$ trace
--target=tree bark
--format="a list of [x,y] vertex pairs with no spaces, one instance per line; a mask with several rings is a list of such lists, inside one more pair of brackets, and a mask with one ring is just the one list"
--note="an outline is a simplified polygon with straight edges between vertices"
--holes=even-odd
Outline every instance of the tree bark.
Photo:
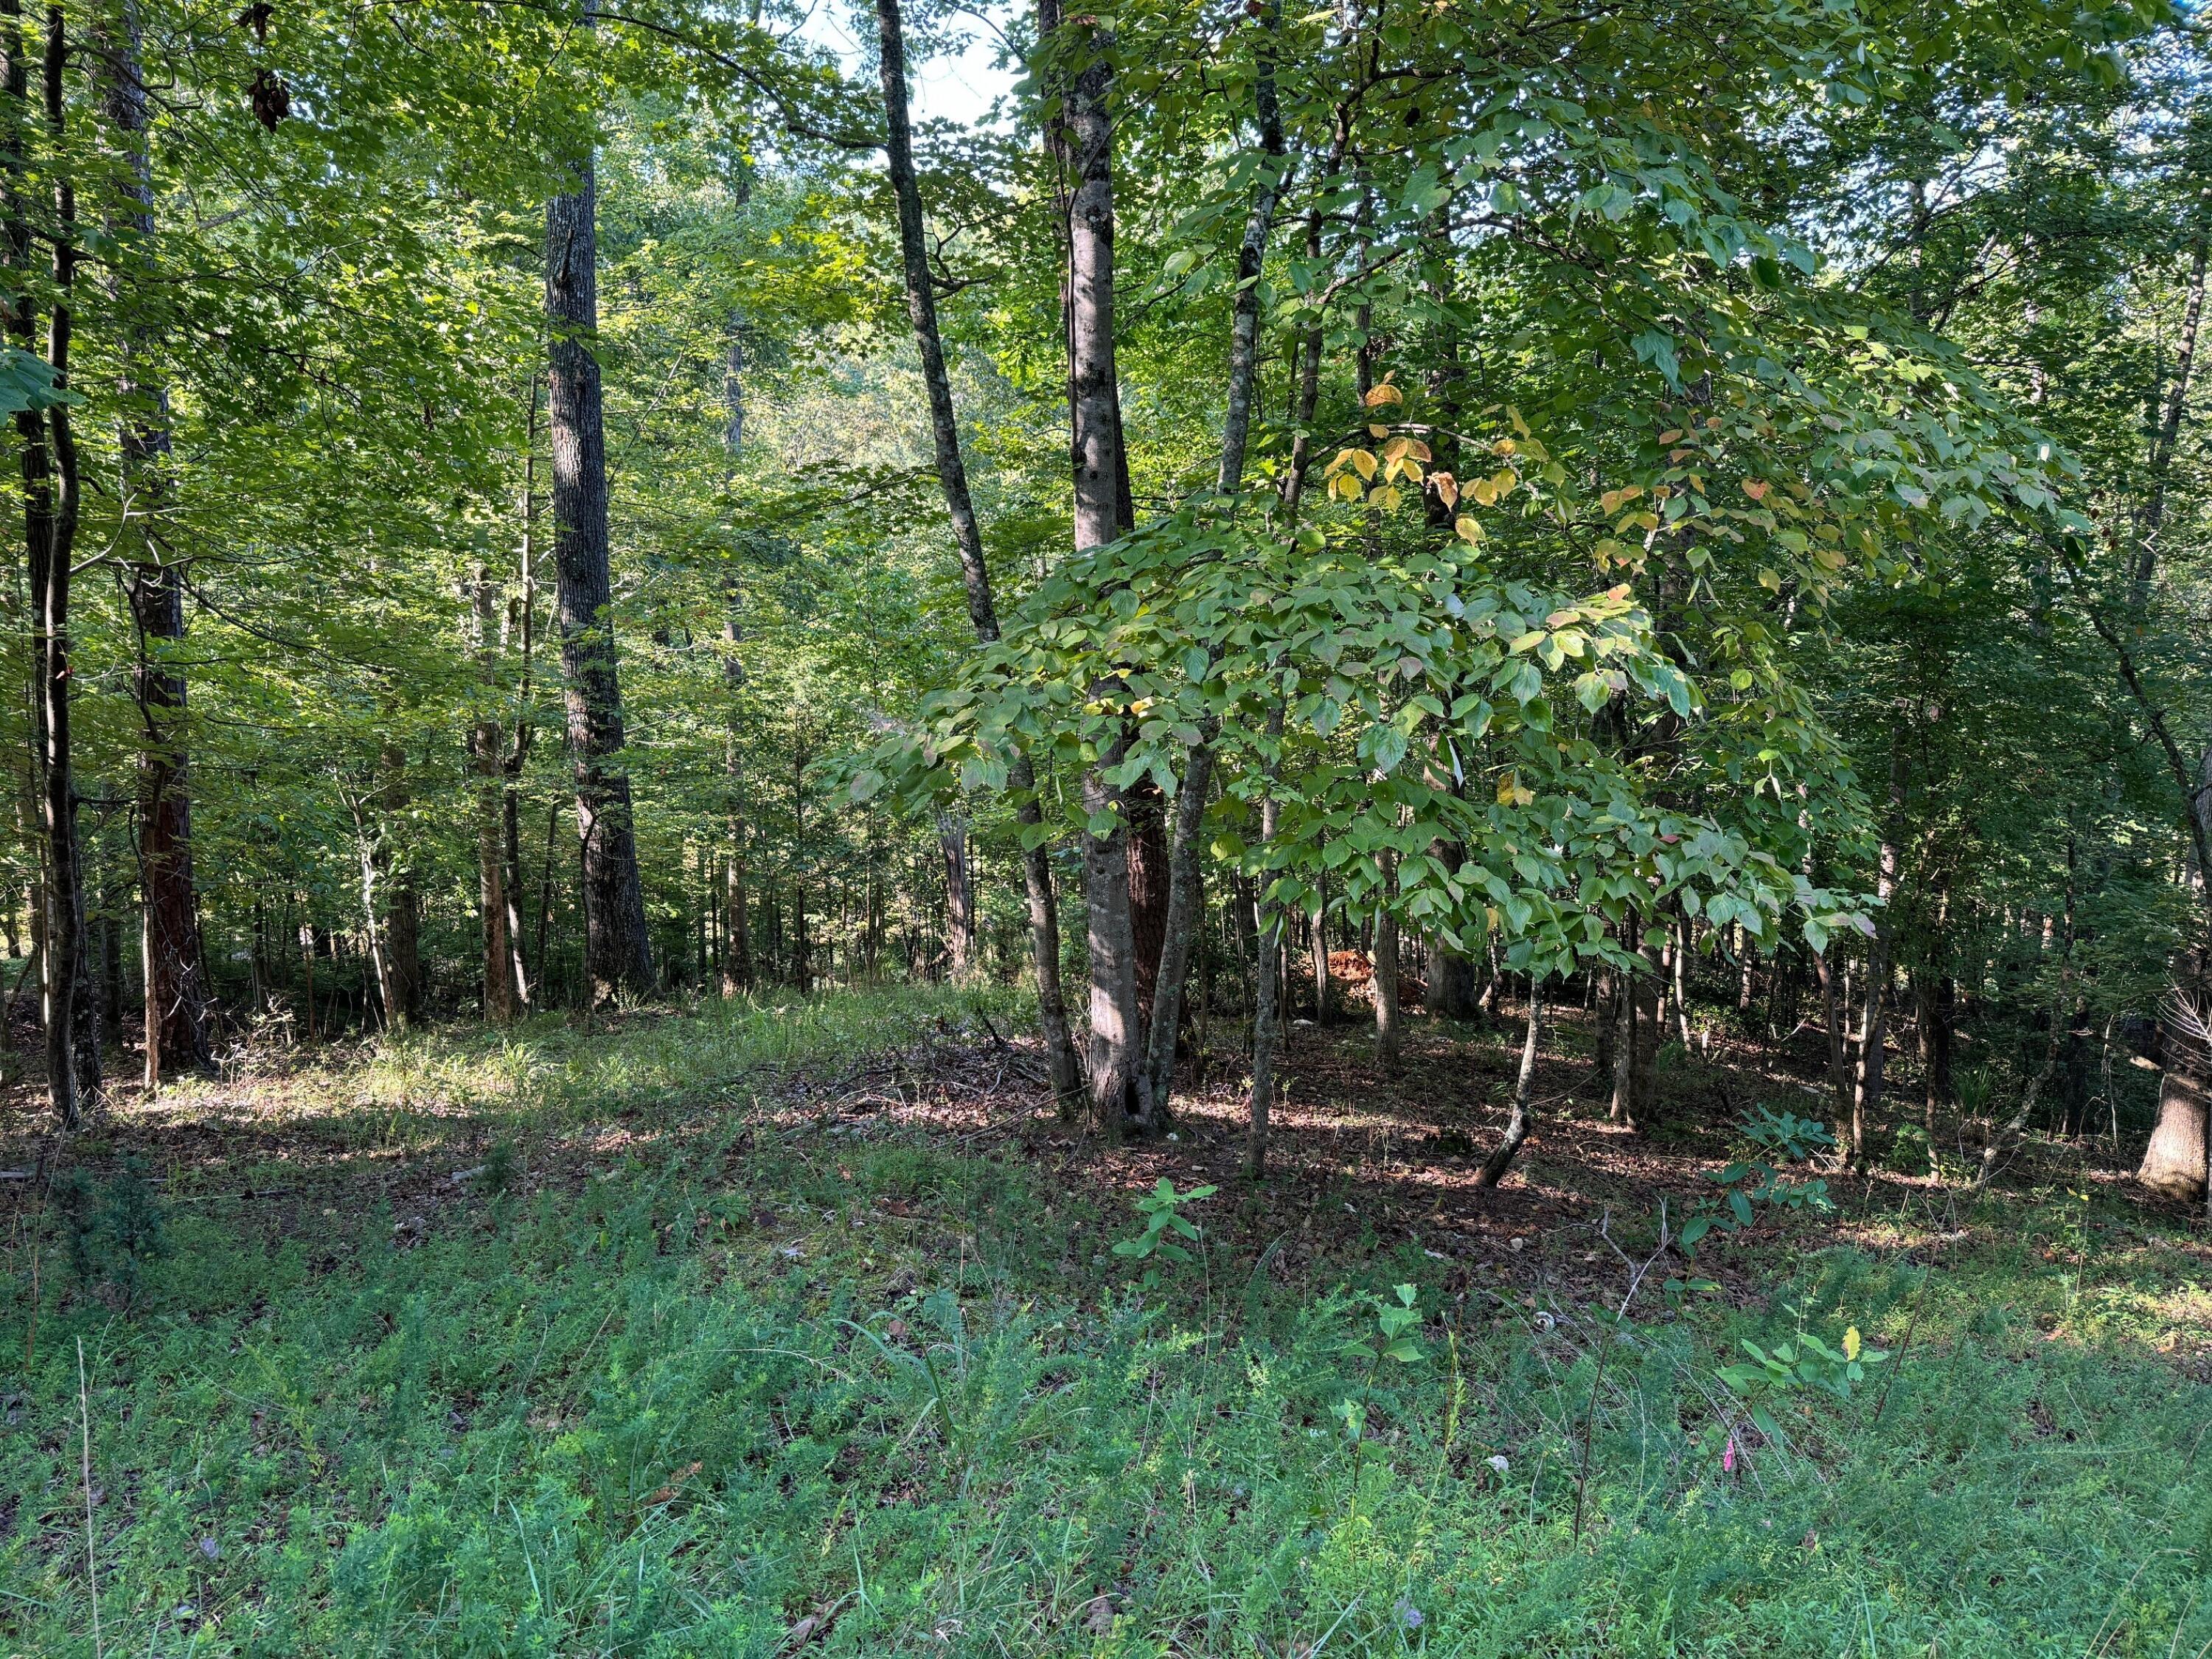
[[1396,862],[1395,854],[1383,854],[1382,860],[1382,885],[1374,921],[1370,959],[1377,1068],[1386,1076],[1395,1075],[1401,1061],[1401,1018],[1398,957],[1399,939],[1397,918],[1391,906],[1395,896]]
[[[896,200],[908,310],[931,404],[934,455],[961,564],[971,624],[979,641],[988,644],[1000,636],[991,581],[967,480],[925,246],[925,222],[912,151],[905,57],[898,0],[878,0],[880,68],[886,112],[888,171]],[[1071,1036],[1060,970],[1060,934],[1049,854],[1032,763],[1024,753],[1010,763],[1008,781],[1021,830],[1032,961],[1049,1078],[1063,1112],[1072,1112],[1081,1089],[1081,1072]],[[1041,33],[1048,34],[1058,14],[1040,16]]]
[[1122,795],[1128,817],[1127,845],[1130,918],[1134,948],[1138,1009],[1144,1029],[1149,1032],[1159,996],[1160,963],[1169,939],[1174,857],[1169,835],[1167,803],[1158,784],[1147,775],[1128,787]]
[[1814,962],[1821,992],[1831,1083],[1839,1127],[1847,1127],[1846,1116],[1852,1101],[1851,1075],[1847,1059],[1843,1006],[1835,974],[1824,951],[1814,954]]
[[1893,732],[1887,808],[1879,855],[1876,895],[1881,908],[1869,955],[1861,1045],[1852,1096],[1848,1155],[1851,1167],[1863,1173],[1869,1164],[1869,1139],[1883,1092],[1886,1054],[1886,1023],[1894,930],[1887,908],[1897,892],[1905,790],[1905,750],[1902,726]]
[[1087,940],[1091,975],[1090,1042],[1086,1078],[1094,1123],[1112,1140],[1150,1122],[1153,1115],[1145,1067],[1144,1033],[1137,999],[1134,941],[1131,927],[1126,823],[1121,799],[1107,777],[1121,752],[1118,744],[1085,774],[1083,803],[1088,818],[1110,817],[1114,827],[1103,836],[1084,831],[1088,924]]
[[[136,633],[132,687],[143,736],[138,764],[138,860],[142,899],[142,953],[145,996],[145,1087],[157,1089],[164,1069],[204,1072],[211,1068],[191,847],[191,809],[185,729],[186,681],[175,659],[184,632],[182,570],[165,562],[151,529],[167,494],[164,471],[172,449],[167,388],[148,379],[146,363],[155,325],[133,316],[119,332],[117,395],[123,410],[119,440],[124,488],[120,538],[131,565],[126,592]],[[113,220],[122,251],[149,258],[155,231],[147,93],[142,76],[142,25],[135,0],[125,0],[99,55],[103,110],[118,133],[126,161]],[[119,257],[111,265],[110,297],[120,310],[130,301],[131,263]]]
[[1216,487],[1222,495],[1233,495],[1242,489],[1250,428],[1259,349],[1261,278],[1285,173],[1285,144],[1276,85],[1274,42],[1280,25],[1280,0],[1267,0],[1261,22],[1265,33],[1258,49],[1254,106],[1264,160],[1239,248],[1237,284],[1233,298],[1223,445]]
[[1478,1188],[1493,1188],[1499,1184],[1529,1133],[1533,1124],[1532,1087],[1539,1056],[1543,1008],[1542,984],[1532,976],[1524,1045],[1517,1074],[1514,1100],[1504,1138],[1485,1162],[1475,1180]]
[[967,984],[976,969],[976,916],[969,857],[967,823],[957,814],[941,811],[937,819],[939,842],[943,861],[946,897],[948,978],[956,984]]
[[[33,635],[34,727],[39,763],[41,846],[45,871],[48,1012],[45,1044],[50,1103],[63,1127],[75,1128],[101,1098],[97,1006],[80,996],[87,977],[86,915],[76,813],[71,722],[71,568],[80,507],[79,469],[70,410],[59,406],[19,414]],[[76,267],[74,191],[65,172],[55,186],[52,270],[54,296],[47,318],[46,356],[58,388],[67,386],[74,320],[70,298]],[[69,52],[64,10],[50,6],[41,67],[44,117],[50,141],[61,139],[66,108],[64,80]],[[16,7],[11,3],[0,12],[6,57],[4,80],[11,112],[27,107],[27,52]],[[32,301],[22,297],[9,308],[8,331],[23,349],[32,349],[37,323]],[[31,237],[19,201],[11,204],[8,234],[18,270],[28,268]],[[11,120],[9,169],[21,176],[21,120]]]
[[[471,726],[471,762],[477,775],[474,805],[477,848],[480,964],[483,1018],[495,1025],[508,1024],[516,1017],[516,983],[513,968],[512,905],[507,888],[503,736],[501,722],[489,708]],[[488,563],[479,562],[474,574],[473,591],[479,674],[486,696],[494,690],[497,641],[497,591]]]
[[2185,412],[2203,311],[2208,273],[2208,256],[2212,256],[2212,240],[2201,227],[2193,240],[2191,265],[2172,380],[2148,459],[2147,498],[2136,517],[2136,549],[2133,574],[2133,601],[2138,617],[2148,605],[2160,551],[2159,539],[2164,523],[2167,486]]
[[[1616,973],[1616,1007],[1608,1119],[1633,1131],[1637,1126],[1634,1072],[1634,1059],[1638,1045],[1636,972],[1632,967],[1625,967]],[[1622,927],[1622,945],[1632,944],[1636,923],[1632,915]]]
[[[1261,915],[1258,927],[1253,1028],[1253,1065],[1244,1174],[1252,1182],[1265,1178],[1274,1094],[1273,1065],[1279,1026],[1280,967],[1283,955],[1283,908],[1268,896],[1269,877],[1264,870],[1260,877]],[[1263,757],[1264,781],[1261,811],[1262,846],[1272,845],[1279,831],[1280,806],[1274,790],[1280,771],[1279,749],[1285,722],[1285,707],[1279,700],[1272,705],[1267,731],[1270,744]]]
[[546,210],[546,304],[550,329],[550,411],[557,616],[582,859],[586,971],[594,1006],[621,994],[649,994],[654,976],[635,842],[630,782],[620,763],[625,739],[613,623],[603,407],[599,366],[594,355],[597,326],[595,168],[588,156],[573,167],[575,190],[552,198]]
[[1203,909],[1200,860],[1200,835],[1215,757],[1209,741],[1191,745],[1177,799],[1164,942],[1156,975],[1157,998],[1146,1025],[1149,1094],[1152,1108],[1152,1131],[1164,1130],[1168,1119],[1188,972]]
[[2212,1146],[2212,1003],[2198,991],[2179,989],[2170,994],[2161,1016],[2160,1045],[2165,1062],[2155,1126],[2136,1175],[2140,1183],[2154,1194],[2180,1202],[2208,1197],[2208,1146]]
[[383,778],[378,798],[380,817],[372,841],[378,865],[378,884],[385,890],[379,980],[387,1028],[403,1032],[420,1018],[422,994],[420,954],[420,899],[406,836],[401,829],[411,801],[404,750],[395,742],[385,745],[379,762]]

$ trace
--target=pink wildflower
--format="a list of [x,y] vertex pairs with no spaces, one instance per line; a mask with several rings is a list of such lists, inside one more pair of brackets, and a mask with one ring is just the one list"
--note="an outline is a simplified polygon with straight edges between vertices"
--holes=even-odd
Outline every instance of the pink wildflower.
[[1733,1474],[1736,1462],[1736,1446],[1732,1433],[1727,1438],[1723,1458],[1723,1473]]

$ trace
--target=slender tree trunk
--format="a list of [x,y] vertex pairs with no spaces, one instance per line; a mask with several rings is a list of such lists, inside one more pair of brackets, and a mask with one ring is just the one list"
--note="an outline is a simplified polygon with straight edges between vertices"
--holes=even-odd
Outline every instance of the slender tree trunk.
[[1825,951],[1814,953],[1813,959],[1821,993],[1831,1085],[1839,1125],[1846,1122],[1852,1099],[1851,1073],[1847,1059],[1844,1009],[1836,975]]
[[[1273,1066],[1279,1027],[1283,922],[1283,908],[1268,896],[1269,874],[1261,874],[1261,915],[1257,927],[1252,1077],[1245,1168],[1246,1178],[1256,1182],[1265,1176],[1275,1087]],[[1279,834],[1280,807],[1275,791],[1280,771],[1280,744],[1285,722],[1284,705],[1279,701],[1272,705],[1267,731],[1268,744],[1263,754],[1264,782],[1261,811],[1262,845],[1271,846]]]
[[[1610,1121],[1632,1130],[1637,1127],[1634,1073],[1634,1060],[1638,1046],[1637,1028],[1638,995],[1634,968],[1626,966],[1617,973],[1615,1020],[1609,1113]],[[1636,923],[1632,915],[1622,927],[1622,945],[1632,945]]]
[[[507,886],[502,724],[489,709],[471,727],[471,759],[476,774],[475,811],[477,847],[480,960],[483,1014],[488,1023],[509,1024],[517,1014],[515,978],[513,969],[512,902]],[[497,591],[488,564],[478,563],[473,586],[479,672],[487,695],[494,688],[497,641]]]
[[954,813],[942,812],[938,815],[938,832],[945,882],[949,979],[958,985],[969,982],[977,969],[976,915],[969,857],[968,827],[964,819]]
[[1395,898],[1396,858],[1386,853],[1382,859],[1382,884],[1374,921],[1370,958],[1377,1067],[1385,1076],[1395,1075],[1401,1061],[1401,1037],[1398,921],[1392,906]]
[[1332,1006],[1327,930],[1328,894],[1325,875],[1320,881],[1316,908],[1308,915],[1309,949],[1314,981],[1316,1026],[1328,1024]]
[[594,163],[587,157],[572,168],[576,188],[548,204],[546,306],[551,331],[550,418],[557,613],[583,870],[586,973],[594,1006],[623,993],[649,994],[654,976],[635,842],[630,782],[621,763],[624,734],[613,624],[602,392],[596,349],[596,209]]
[[1661,970],[1656,947],[1646,940],[1641,952],[1644,966],[1633,981],[1638,1006],[1636,1012],[1635,1040],[1632,1046],[1632,1119],[1639,1126],[1648,1125],[1657,1119],[1657,1058],[1662,1042],[1661,1000],[1664,981]]
[[1931,969],[1914,973],[1917,1043],[1923,1073],[1924,1130],[1932,1140],[1938,1107],[1951,1097],[1952,1036],[1955,1017],[1956,984],[1951,976]]
[[1595,969],[1592,993],[1595,1033],[1593,1078],[1604,1080],[1609,1086],[1613,1071],[1618,1015],[1615,997],[1619,975],[1607,965]]
[[1897,890],[1905,788],[1905,738],[1901,726],[1893,732],[1888,804],[1878,863],[1876,896],[1881,908],[1869,951],[1861,1045],[1852,1098],[1849,1157],[1852,1167],[1863,1172],[1868,1167],[1869,1135],[1881,1102],[1886,1056],[1886,1020],[1893,930],[1887,908]]
[[[957,546],[970,619],[979,641],[988,643],[1000,635],[990,577],[966,477],[951,392],[936,314],[933,279],[927,265],[924,216],[912,152],[905,57],[898,0],[878,0],[879,64],[886,110],[888,169],[897,204],[908,311],[931,404],[933,441],[939,477]],[[1024,884],[1030,917],[1031,952],[1048,1074],[1064,1112],[1072,1111],[1081,1089],[1081,1073],[1072,1038],[1060,973],[1060,928],[1048,848],[1032,763],[1025,754],[1015,756],[1008,771],[1022,833]],[[1048,34],[1058,15],[1041,18],[1041,33]]]
[[1144,1061],[1146,1048],[1137,999],[1134,940],[1131,931],[1126,823],[1122,800],[1107,778],[1121,751],[1118,745],[1085,775],[1083,801],[1088,819],[1110,818],[1113,827],[1105,836],[1084,831],[1091,980],[1091,1052],[1086,1070],[1093,1121],[1109,1138],[1116,1139],[1153,1119]]
[[1152,1118],[1147,1127],[1152,1133],[1164,1131],[1168,1119],[1188,972],[1204,903],[1200,872],[1200,832],[1211,783],[1214,755],[1209,741],[1191,745],[1177,799],[1164,942],[1156,976],[1157,999],[1147,1025],[1147,1066]]
[[1529,1134],[1533,1123],[1533,1085],[1539,1055],[1544,1002],[1542,984],[1532,977],[1524,1043],[1516,1080],[1515,1097],[1504,1138],[1483,1164],[1475,1182],[1479,1188],[1494,1188],[1501,1182]]
[[1275,39],[1280,25],[1280,0],[1267,0],[1261,22],[1266,33],[1258,52],[1254,105],[1263,160],[1239,249],[1237,283],[1233,301],[1223,445],[1216,485],[1220,494],[1233,495],[1242,488],[1250,428],[1259,350],[1261,284],[1267,253],[1285,171],[1285,145],[1275,78]]
[[2159,428],[2154,437],[2147,470],[2148,493],[2136,515],[2136,549],[2133,574],[2134,611],[2139,617],[2148,604],[2160,552],[2159,539],[2163,528],[2168,483],[2185,412],[2203,311],[2212,238],[2200,227],[2193,241],[2191,264],[2172,375]]
[[401,830],[411,802],[404,751],[396,744],[386,744],[379,760],[383,777],[378,799],[380,818],[368,843],[374,848],[384,901],[378,976],[387,1028],[403,1032],[419,1018],[422,998],[420,954],[420,899],[407,836]]

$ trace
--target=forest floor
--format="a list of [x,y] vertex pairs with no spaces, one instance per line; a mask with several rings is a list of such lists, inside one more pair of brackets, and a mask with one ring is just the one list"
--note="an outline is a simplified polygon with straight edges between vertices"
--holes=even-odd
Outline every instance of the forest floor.
[[[1,1098],[0,1653],[1237,1654],[2195,1654],[2211,1639],[2212,1243],[2194,1216],[2142,1203],[2109,1143],[2030,1138],[1978,1191],[1979,1130],[1951,1125],[1930,1172],[1825,1176],[1829,1208],[1774,1205],[1687,1260],[1660,1244],[1749,1148],[1729,1126],[1754,1104],[1820,1115],[1809,1076],[1717,1032],[1708,1053],[1671,1052],[1658,1121],[1633,1135],[1607,1122],[1577,1012],[1547,1022],[1538,1131],[1501,1190],[1477,1190],[1473,1173],[1502,1125],[1522,1032],[1412,1018],[1399,1074],[1379,1079],[1363,1025],[1291,1030],[1269,1182],[1243,1182],[1242,1027],[1200,1030],[1168,1142],[1103,1147],[1056,1115],[1012,997],[923,989],[826,994],[243,1054],[222,1079],[118,1098],[43,1203],[44,1121],[27,1089]],[[1161,1179],[1197,1199],[1188,1261],[1116,1254]],[[1790,1364],[1724,1382],[1749,1342]],[[1400,1285],[1421,1315],[1394,1358]],[[1887,1357],[1848,1374],[1845,1332]]]

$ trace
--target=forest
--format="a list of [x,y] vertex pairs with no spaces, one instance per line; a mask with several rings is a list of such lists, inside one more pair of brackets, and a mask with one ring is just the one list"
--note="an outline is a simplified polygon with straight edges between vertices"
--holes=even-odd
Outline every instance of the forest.
[[1108,15],[951,0],[0,0],[0,413],[9,423],[0,618],[0,1654],[1177,1656],[2190,1656],[2212,1642],[2212,465],[2199,347],[2212,246],[2212,38],[2194,0],[1144,0]]

